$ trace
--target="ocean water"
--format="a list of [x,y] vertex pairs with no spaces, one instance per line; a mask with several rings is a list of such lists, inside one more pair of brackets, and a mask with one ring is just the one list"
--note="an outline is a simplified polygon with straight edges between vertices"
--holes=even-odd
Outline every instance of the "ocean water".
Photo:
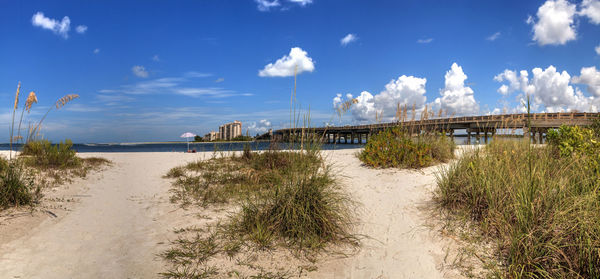
[[[79,152],[187,152],[187,143],[173,142],[175,143],[106,143],[78,144],[73,144],[73,149]],[[260,141],[258,142],[224,142],[212,143],[208,142],[194,143],[190,142],[189,146],[190,150],[196,150],[197,152],[228,151],[242,151],[245,144],[250,144],[252,150],[266,150],[270,148],[271,142]],[[323,144],[321,149],[328,150],[359,148],[364,145],[358,144]],[[289,143],[279,143],[279,149],[290,149]],[[10,146],[7,142],[0,145],[0,150],[9,150]],[[13,145],[13,149],[19,150],[21,145]],[[298,145],[293,148],[299,148]]]

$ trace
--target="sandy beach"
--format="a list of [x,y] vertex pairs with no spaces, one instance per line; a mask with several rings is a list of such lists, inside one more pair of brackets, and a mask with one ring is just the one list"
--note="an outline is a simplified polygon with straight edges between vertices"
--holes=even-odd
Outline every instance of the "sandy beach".
[[[171,168],[192,161],[210,157],[212,153],[80,153],[82,157],[96,156],[112,160],[112,165],[99,172],[90,174],[87,178],[48,190],[44,202],[59,201],[61,205],[49,210],[57,217],[44,211],[22,214],[2,212],[0,220],[0,278],[157,278],[159,272],[164,271],[164,264],[157,254],[166,249],[174,236],[173,229],[192,225],[203,226],[207,218],[197,218],[198,214],[209,214],[201,209],[183,209],[169,201],[170,181],[161,177]],[[356,233],[365,235],[360,251],[349,257],[326,257],[317,263],[318,269],[305,275],[312,278],[456,278],[456,272],[446,269],[444,262],[446,244],[437,231],[430,229],[426,207],[430,201],[435,184],[434,172],[438,167],[431,167],[420,171],[406,170],[375,170],[364,167],[354,155],[357,149],[325,151],[326,158],[333,164],[343,186],[358,202]]]

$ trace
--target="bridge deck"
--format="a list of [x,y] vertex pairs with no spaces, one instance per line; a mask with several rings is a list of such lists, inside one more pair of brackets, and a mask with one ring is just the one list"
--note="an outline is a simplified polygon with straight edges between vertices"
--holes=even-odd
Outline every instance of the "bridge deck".
[[[519,129],[527,126],[528,115],[524,113],[522,114],[512,114],[458,117],[403,121],[384,123],[361,125],[331,126],[312,128],[308,128],[312,132],[345,133],[361,133],[380,130],[387,128],[399,126],[410,127],[418,127],[422,129],[452,130],[459,129]],[[557,128],[563,125],[578,125],[582,126],[589,125],[595,119],[600,118],[600,113],[586,113],[573,112],[569,113],[535,113],[530,115],[531,125],[534,128]],[[292,133],[298,133],[307,129],[297,128],[287,128],[274,131],[274,134],[282,135]]]

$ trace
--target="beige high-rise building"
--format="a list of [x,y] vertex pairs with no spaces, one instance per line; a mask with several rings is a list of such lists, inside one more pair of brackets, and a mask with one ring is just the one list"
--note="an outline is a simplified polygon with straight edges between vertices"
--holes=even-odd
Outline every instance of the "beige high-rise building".
[[234,121],[234,122],[224,124],[219,127],[219,135],[221,140],[232,140],[232,139],[242,135],[242,123],[239,121]]
[[220,133],[218,132],[212,131],[210,132],[204,136],[204,140],[207,141],[214,141],[220,139]]

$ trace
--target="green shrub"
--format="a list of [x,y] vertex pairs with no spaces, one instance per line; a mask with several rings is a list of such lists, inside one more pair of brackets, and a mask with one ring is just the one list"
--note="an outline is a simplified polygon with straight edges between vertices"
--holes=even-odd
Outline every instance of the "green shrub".
[[31,141],[26,143],[23,147],[22,155],[29,156],[26,162],[33,166],[45,168],[70,168],[79,166],[81,163],[80,159],[76,156],[76,151],[72,149],[73,144],[71,140],[68,139],[63,142],[61,141],[58,145],[54,145],[48,140]]
[[439,162],[445,162],[454,157],[454,153],[455,145],[451,139],[442,134],[425,134],[412,137],[407,134],[400,128],[394,128],[385,130],[372,136],[358,156],[360,160],[368,166],[380,168],[398,167],[403,168],[421,168],[429,166]]
[[0,158],[0,209],[4,209],[13,206],[17,206],[30,205],[36,202],[39,198],[41,196],[39,187],[34,187],[33,179],[25,173],[24,168],[15,160],[10,161]]
[[482,233],[497,240],[499,257],[504,264],[498,271],[500,277],[519,278],[600,278],[600,191],[600,175],[580,166],[588,164],[589,157],[575,153],[570,156],[557,156],[553,147],[532,147],[526,142],[494,140],[491,144],[470,154],[466,154],[457,161],[441,171],[438,175],[438,188],[434,197],[441,206],[450,212],[468,217],[478,225]]

